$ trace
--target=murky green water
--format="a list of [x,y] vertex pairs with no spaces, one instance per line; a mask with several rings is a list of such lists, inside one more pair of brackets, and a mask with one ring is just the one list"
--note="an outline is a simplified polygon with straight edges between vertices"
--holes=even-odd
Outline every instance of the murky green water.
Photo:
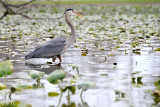
[[[160,46],[160,10],[159,5],[144,5],[140,6],[134,5],[125,5],[117,6],[119,5],[112,6],[108,5],[88,6],[72,6],[76,9],[85,11],[83,14],[85,18],[81,18],[73,16],[71,18],[76,26],[77,38],[76,43],[69,48],[63,55],[63,62],[60,66],[57,59],[55,64],[46,64],[46,62],[52,60],[41,59],[28,61],[27,64],[23,57],[39,45],[52,38],[62,35],[70,35],[70,30],[66,24],[62,15],[63,11],[69,6],[58,7],[46,6],[36,7],[34,6],[30,8],[31,13],[25,13],[32,17],[36,17],[48,19],[49,18],[55,18],[52,20],[31,20],[25,19],[19,16],[10,16],[0,21],[0,61],[3,61],[7,59],[11,60],[14,66],[14,73],[7,77],[7,87],[9,88],[14,85],[21,84],[27,84],[33,86],[37,85],[35,81],[28,76],[28,70],[38,70],[46,73],[45,77],[41,80],[40,88],[34,89],[22,90],[21,92],[17,92],[12,95],[12,100],[20,101],[23,104],[29,104],[33,107],[57,107],[58,105],[64,107],[142,107],[147,107],[156,106],[151,93],[148,93],[156,88],[153,83],[160,77],[160,51],[156,51]],[[89,83],[93,85],[80,97],[81,91],[77,89],[75,94],[70,96],[70,98],[67,97],[67,92],[63,94],[63,95],[60,101],[60,96],[54,97],[49,97],[47,92],[56,92],[60,93],[57,85],[52,85],[46,80],[47,74],[48,74],[57,69],[63,69],[67,71],[67,79],[77,75],[77,71],[67,66],[69,64],[75,64],[79,66],[79,77],[76,77],[76,85],[83,83]],[[9,100],[8,94],[1,93],[0,101]],[[3,78],[0,78],[0,80],[3,84]],[[72,7],[70,4],[69,8]]]

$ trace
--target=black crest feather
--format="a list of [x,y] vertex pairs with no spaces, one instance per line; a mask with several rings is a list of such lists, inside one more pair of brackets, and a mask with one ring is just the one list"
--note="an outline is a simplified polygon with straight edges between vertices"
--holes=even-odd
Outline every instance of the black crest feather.
[[68,11],[74,10],[70,8],[69,8],[65,10],[67,11],[64,12],[64,14]]
[[66,11],[74,10],[70,8],[68,8],[70,9],[66,9]]

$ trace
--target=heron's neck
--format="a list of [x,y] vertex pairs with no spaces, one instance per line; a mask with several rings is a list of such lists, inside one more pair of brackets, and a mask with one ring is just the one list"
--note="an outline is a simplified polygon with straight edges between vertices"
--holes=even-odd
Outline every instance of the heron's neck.
[[65,19],[67,23],[71,29],[71,35],[75,41],[76,38],[75,35],[76,35],[75,33],[75,29],[73,25],[69,19],[69,14],[65,14]]

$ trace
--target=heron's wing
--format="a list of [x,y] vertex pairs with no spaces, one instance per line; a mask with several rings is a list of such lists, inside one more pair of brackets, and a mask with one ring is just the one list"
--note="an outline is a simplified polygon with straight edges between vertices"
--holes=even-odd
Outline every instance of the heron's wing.
[[49,41],[44,44],[41,46],[37,48],[32,52],[28,54],[25,58],[25,59],[36,58],[51,58],[51,57],[59,55],[63,50],[66,45],[66,43],[65,38],[60,37],[62,38],[57,38]]
[[66,42],[59,42],[55,44],[48,44],[44,46],[41,47],[35,51],[35,55],[33,56],[38,57],[44,58],[43,57],[45,58],[46,56],[46,58],[55,56],[60,54],[63,50],[66,44],[64,43]]

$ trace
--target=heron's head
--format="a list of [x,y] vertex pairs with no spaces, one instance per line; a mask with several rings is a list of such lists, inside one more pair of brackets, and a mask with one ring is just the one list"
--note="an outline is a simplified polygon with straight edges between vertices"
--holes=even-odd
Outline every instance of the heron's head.
[[83,16],[77,13],[82,12],[84,11],[79,11],[69,8],[70,9],[65,9],[67,10],[63,13],[66,14],[74,14],[78,16],[83,17]]

